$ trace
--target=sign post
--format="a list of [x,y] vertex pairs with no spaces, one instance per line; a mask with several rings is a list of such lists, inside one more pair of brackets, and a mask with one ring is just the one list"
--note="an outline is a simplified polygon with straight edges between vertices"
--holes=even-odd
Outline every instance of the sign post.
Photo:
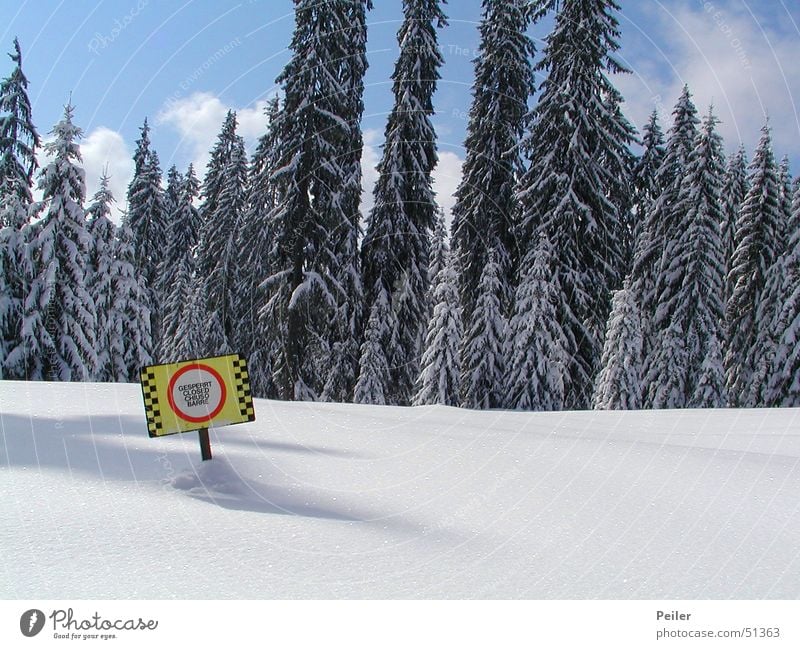
[[255,417],[246,362],[240,354],[229,355],[144,367],[141,372],[141,382],[149,436],[156,437],[198,430],[202,460],[212,460],[208,428],[254,421]]

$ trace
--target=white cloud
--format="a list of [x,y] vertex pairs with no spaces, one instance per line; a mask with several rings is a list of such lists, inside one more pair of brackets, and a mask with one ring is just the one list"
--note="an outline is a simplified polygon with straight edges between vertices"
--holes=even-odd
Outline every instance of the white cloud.
[[[700,113],[705,114],[712,103],[728,150],[735,149],[742,140],[752,152],[766,115],[770,116],[776,153],[800,156],[800,119],[794,97],[800,96],[800,41],[795,34],[779,31],[742,4],[719,0],[715,2],[670,4],[669,9],[659,2],[652,24],[636,26],[654,41],[666,44],[663,52],[654,47],[637,55],[632,74],[620,76],[614,79],[627,101],[627,113],[637,126],[642,126],[655,104],[659,104],[662,124],[666,129],[671,119],[670,113],[684,83],[688,84]],[[653,28],[658,33],[647,34],[645,30]]]
[[[237,133],[243,137],[249,148],[264,132],[267,124],[264,112],[268,100],[259,101],[253,108],[236,108],[225,104],[216,96],[207,92],[195,92],[188,97],[165,104],[156,117],[156,124],[169,126],[177,131],[181,137],[177,148],[181,150],[187,149],[199,177],[202,177],[209,159],[209,152],[213,147],[229,109],[237,113]],[[177,156],[167,155],[164,159]]]
[[437,199],[440,206],[444,209],[445,215],[445,219],[449,227],[451,219],[451,211],[455,203],[455,199],[454,194],[462,178],[462,170],[463,160],[454,153],[449,151],[439,152],[439,162],[433,173],[434,189],[437,193]]
[[81,143],[81,150],[86,177],[87,193],[87,207],[92,197],[99,187],[99,180],[105,169],[110,177],[109,185],[116,201],[116,210],[112,210],[112,215],[119,224],[120,218],[120,211],[124,210],[128,185],[132,177],[134,168],[132,156],[121,134],[105,127],[97,127]]

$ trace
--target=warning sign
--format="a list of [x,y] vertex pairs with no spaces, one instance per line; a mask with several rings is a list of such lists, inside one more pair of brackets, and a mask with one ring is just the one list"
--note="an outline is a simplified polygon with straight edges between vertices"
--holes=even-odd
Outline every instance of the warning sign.
[[141,381],[149,435],[155,437],[251,421],[255,419],[246,361],[240,354],[229,355],[146,367],[141,371]]

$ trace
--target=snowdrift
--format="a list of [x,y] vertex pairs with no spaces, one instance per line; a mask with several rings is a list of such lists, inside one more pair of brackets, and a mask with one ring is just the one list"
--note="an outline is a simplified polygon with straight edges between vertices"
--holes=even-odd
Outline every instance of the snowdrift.
[[33,599],[116,598],[787,598],[800,598],[800,410],[755,410],[537,413],[481,412],[441,407],[408,408],[256,401],[256,422],[210,431],[215,460],[201,463],[196,433],[148,439],[139,385],[0,382],[0,490],[0,597]]

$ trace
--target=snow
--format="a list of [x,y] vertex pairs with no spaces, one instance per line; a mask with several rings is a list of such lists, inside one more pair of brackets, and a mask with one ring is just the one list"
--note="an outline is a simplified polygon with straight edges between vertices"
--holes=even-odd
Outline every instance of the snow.
[[606,598],[610,599],[797,598],[800,594],[797,549],[800,545],[800,409],[531,413],[471,410],[432,406],[413,408],[255,400],[256,422],[211,431],[213,461],[201,463],[196,434],[148,439],[139,385],[0,381],[0,553],[0,599],[147,598]]

